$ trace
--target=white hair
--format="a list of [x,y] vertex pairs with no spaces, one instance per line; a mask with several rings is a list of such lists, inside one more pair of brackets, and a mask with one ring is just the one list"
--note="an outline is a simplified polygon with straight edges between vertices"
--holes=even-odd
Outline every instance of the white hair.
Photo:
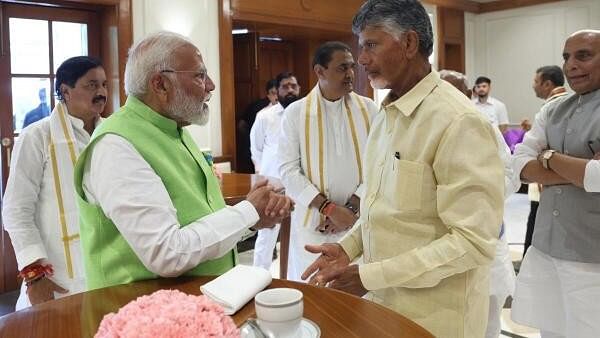
[[459,72],[452,70],[451,70],[444,69],[439,71],[439,74],[442,79],[453,76],[463,82],[466,88],[470,88],[469,87],[468,81],[467,76]]
[[126,94],[140,98],[148,92],[148,83],[152,75],[163,70],[173,67],[173,53],[179,48],[190,45],[194,46],[191,41],[179,34],[166,31],[161,31],[152,34],[135,44],[130,49],[128,53],[128,59],[125,67],[124,80],[124,86]]

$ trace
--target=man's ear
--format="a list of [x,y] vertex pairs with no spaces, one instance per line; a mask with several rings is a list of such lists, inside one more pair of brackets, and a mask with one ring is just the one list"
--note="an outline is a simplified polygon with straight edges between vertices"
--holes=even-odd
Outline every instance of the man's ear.
[[320,64],[316,64],[313,68],[314,71],[318,78],[322,78],[324,75],[325,68],[321,65]]
[[167,102],[168,90],[173,84],[164,76],[158,73],[155,74],[150,77],[150,86],[149,90],[153,93],[155,97],[159,98],[162,102]]
[[61,95],[65,101],[66,103],[70,98],[70,87],[63,83],[64,84],[61,84],[59,89],[61,93]]
[[414,58],[419,52],[419,40],[418,35],[415,31],[409,30],[405,33],[406,55],[408,59],[410,59]]

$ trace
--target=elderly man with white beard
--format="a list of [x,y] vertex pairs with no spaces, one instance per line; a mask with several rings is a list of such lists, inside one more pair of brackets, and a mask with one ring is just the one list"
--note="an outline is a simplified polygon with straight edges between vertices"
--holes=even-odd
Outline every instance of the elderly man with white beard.
[[210,164],[183,127],[190,124],[206,124],[208,120],[208,101],[215,86],[208,74],[199,50],[187,39],[177,34],[159,31],[131,47],[125,71],[125,87],[128,97],[126,104],[96,130],[87,148],[82,152],[75,169],[75,186],[79,201],[81,236],[88,288],[93,289],[141,280],[182,275],[219,275],[236,265],[237,253],[234,248],[246,229],[271,227],[289,215],[292,204],[290,199],[274,192],[272,187],[264,181],[256,184],[247,195],[247,199],[232,207],[226,207],[218,182],[212,171]]

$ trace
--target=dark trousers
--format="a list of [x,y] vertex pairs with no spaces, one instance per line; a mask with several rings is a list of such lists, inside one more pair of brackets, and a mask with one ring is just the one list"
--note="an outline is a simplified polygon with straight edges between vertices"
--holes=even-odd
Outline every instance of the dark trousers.
[[530,212],[528,218],[525,239],[524,244],[524,248],[523,257],[524,257],[527,250],[531,244],[533,235],[536,216],[537,210],[538,210],[539,202],[535,201],[531,201],[530,206]]

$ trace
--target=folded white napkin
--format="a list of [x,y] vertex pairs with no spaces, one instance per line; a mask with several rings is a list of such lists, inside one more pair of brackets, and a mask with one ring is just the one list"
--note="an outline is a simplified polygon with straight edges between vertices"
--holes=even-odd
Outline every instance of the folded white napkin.
[[223,306],[227,315],[231,315],[235,313],[253,298],[258,293],[264,289],[271,283],[272,279],[270,272],[260,267],[241,265],[237,265],[233,269],[200,287],[201,292],[209,298]]

